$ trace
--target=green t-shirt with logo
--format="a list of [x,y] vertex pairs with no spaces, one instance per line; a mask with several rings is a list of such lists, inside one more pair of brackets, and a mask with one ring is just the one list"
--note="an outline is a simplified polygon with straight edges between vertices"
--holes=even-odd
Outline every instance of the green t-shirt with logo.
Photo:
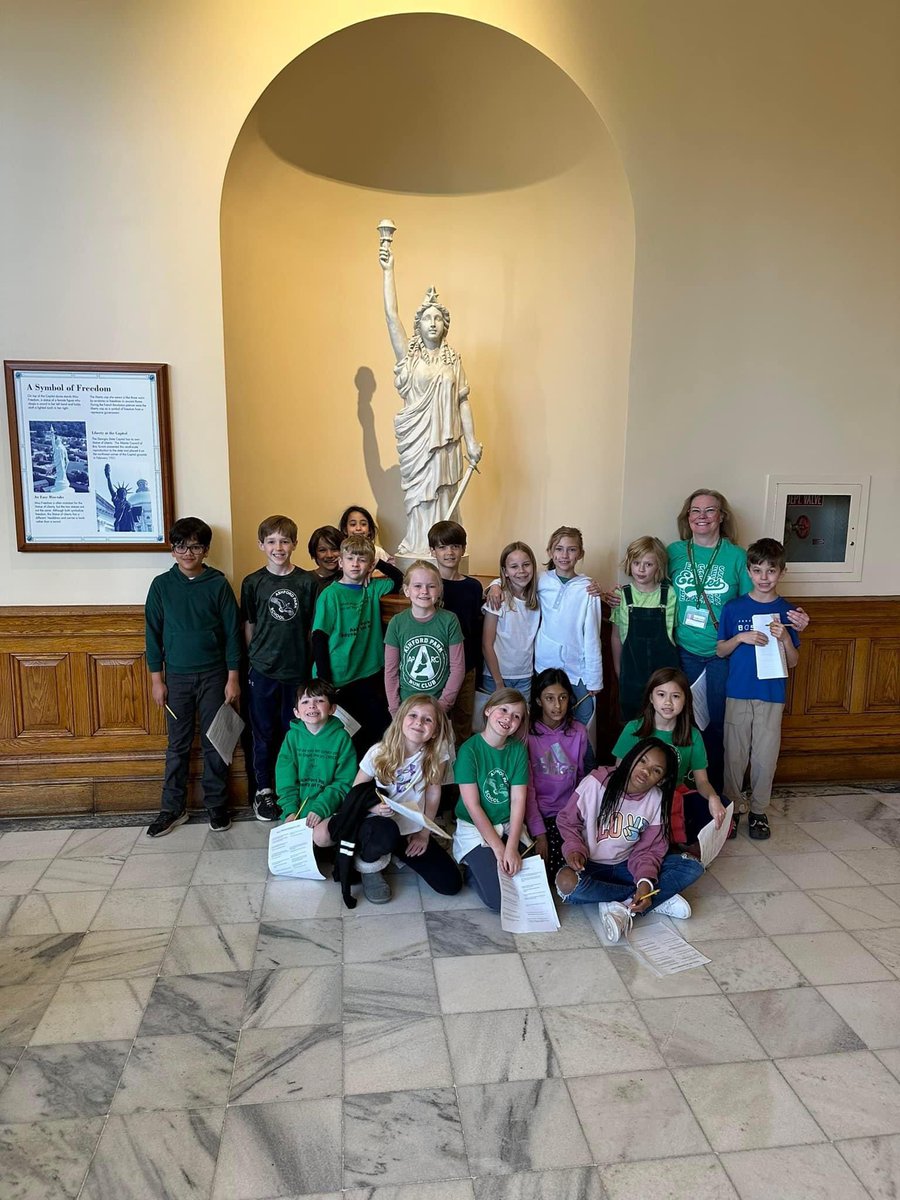
[[316,602],[312,631],[323,630],[327,635],[332,681],[337,688],[374,674],[384,667],[383,643],[381,637],[381,598],[392,591],[394,585],[390,578],[375,578],[365,587],[336,582],[320,593]]
[[410,610],[405,610],[392,618],[386,630],[385,644],[399,649],[400,700],[404,700],[411,695],[427,695],[440,696],[450,675],[450,646],[462,643],[464,638],[457,616],[444,609],[436,609],[432,618],[424,622],[416,620]]
[[[677,785],[682,784],[686,776],[698,769],[706,769],[708,765],[707,753],[700,732],[696,726],[691,726],[691,743],[687,745],[674,745],[672,731],[655,730],[651,736],[674,748],[678,759]],[[613,754],[617,760],[622,759],[640,740],[638,732],[643,722],[641,717],[627,723],[613,748]]]
[[[528,755],[525,745],[516,739],[509,739],[502,748],[493,748],[480,733],[467,740],[459,750],[454,769],[454,778],[457,784],[474,784],[478,786],[481,805],[493,826],[509,822],[511,806],[510,788],[517,785],[527,785],[529,781]],[[456,819],[472,823],[472,819],[461,798],[456,805]]]
[[688,554],[689,544],[692,550],[696,572],[717,623],[725,603],[752,590],[752,583],[746,567],[746,552],[726,538],[722,538],[717,547],[701,547],[685,541],[672,542],[667,548],[670,579],[675,590],[676,610],[675,642],[688,653],[707,658],[715,657],[716,652],[717,630],[705,601],[698,596],[694,572]]

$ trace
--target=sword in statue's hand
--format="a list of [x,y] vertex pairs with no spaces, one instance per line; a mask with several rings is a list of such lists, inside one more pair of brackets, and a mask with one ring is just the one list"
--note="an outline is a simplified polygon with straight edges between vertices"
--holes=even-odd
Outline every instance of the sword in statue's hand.
[[448,520],[452,519],[459,505],[469,483],[472,477],[473,473],[480,473],[479,469],[476,463],[466,455],[466,460],[469,465],[459,485],[445,519]]

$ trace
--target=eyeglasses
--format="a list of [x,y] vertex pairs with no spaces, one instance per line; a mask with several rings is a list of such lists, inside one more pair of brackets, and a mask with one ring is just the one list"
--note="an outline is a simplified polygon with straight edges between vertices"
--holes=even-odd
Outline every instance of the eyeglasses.
[[199,544],[191,543],[193,544],[179,544],[173,546],[173,552],[179,555],[184,555],[188,554],[195,555],[203,553],[207,548]]
[[696,517],[702,516],[707,518],[720,512],[721,510],[717,507],[710,507],[705,509],[693,508],[689,509],[689,516]]

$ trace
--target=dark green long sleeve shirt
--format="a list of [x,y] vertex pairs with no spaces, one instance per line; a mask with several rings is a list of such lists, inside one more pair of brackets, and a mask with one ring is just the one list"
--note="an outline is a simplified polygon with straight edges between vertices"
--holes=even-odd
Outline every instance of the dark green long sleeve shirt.
[[165,663],[167,671],[177,674],[195,673],[224,667],[236,671],[240,666],[241,648],[239,610],[232,590],[224,574],[206,565],[200,575],[192,579],[185,575],[175,563],[172,568],[152,581],[145,605],[145,638],[147,667],[150,672],[160,671]]

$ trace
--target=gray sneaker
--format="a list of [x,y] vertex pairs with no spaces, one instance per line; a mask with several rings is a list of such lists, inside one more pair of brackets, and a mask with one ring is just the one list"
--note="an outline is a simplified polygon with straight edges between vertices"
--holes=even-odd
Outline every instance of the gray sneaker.
[[277,820],[280,814],[280,809],[277,803],[274,791],[269,788],[258,790],[252,805],[256,820],[263,822],[271,822]]
[[391,889],[384,876],[382,871],[362,874],[363,891],[366,899],[373,904],[383,904],[389,902],[391,898]]

